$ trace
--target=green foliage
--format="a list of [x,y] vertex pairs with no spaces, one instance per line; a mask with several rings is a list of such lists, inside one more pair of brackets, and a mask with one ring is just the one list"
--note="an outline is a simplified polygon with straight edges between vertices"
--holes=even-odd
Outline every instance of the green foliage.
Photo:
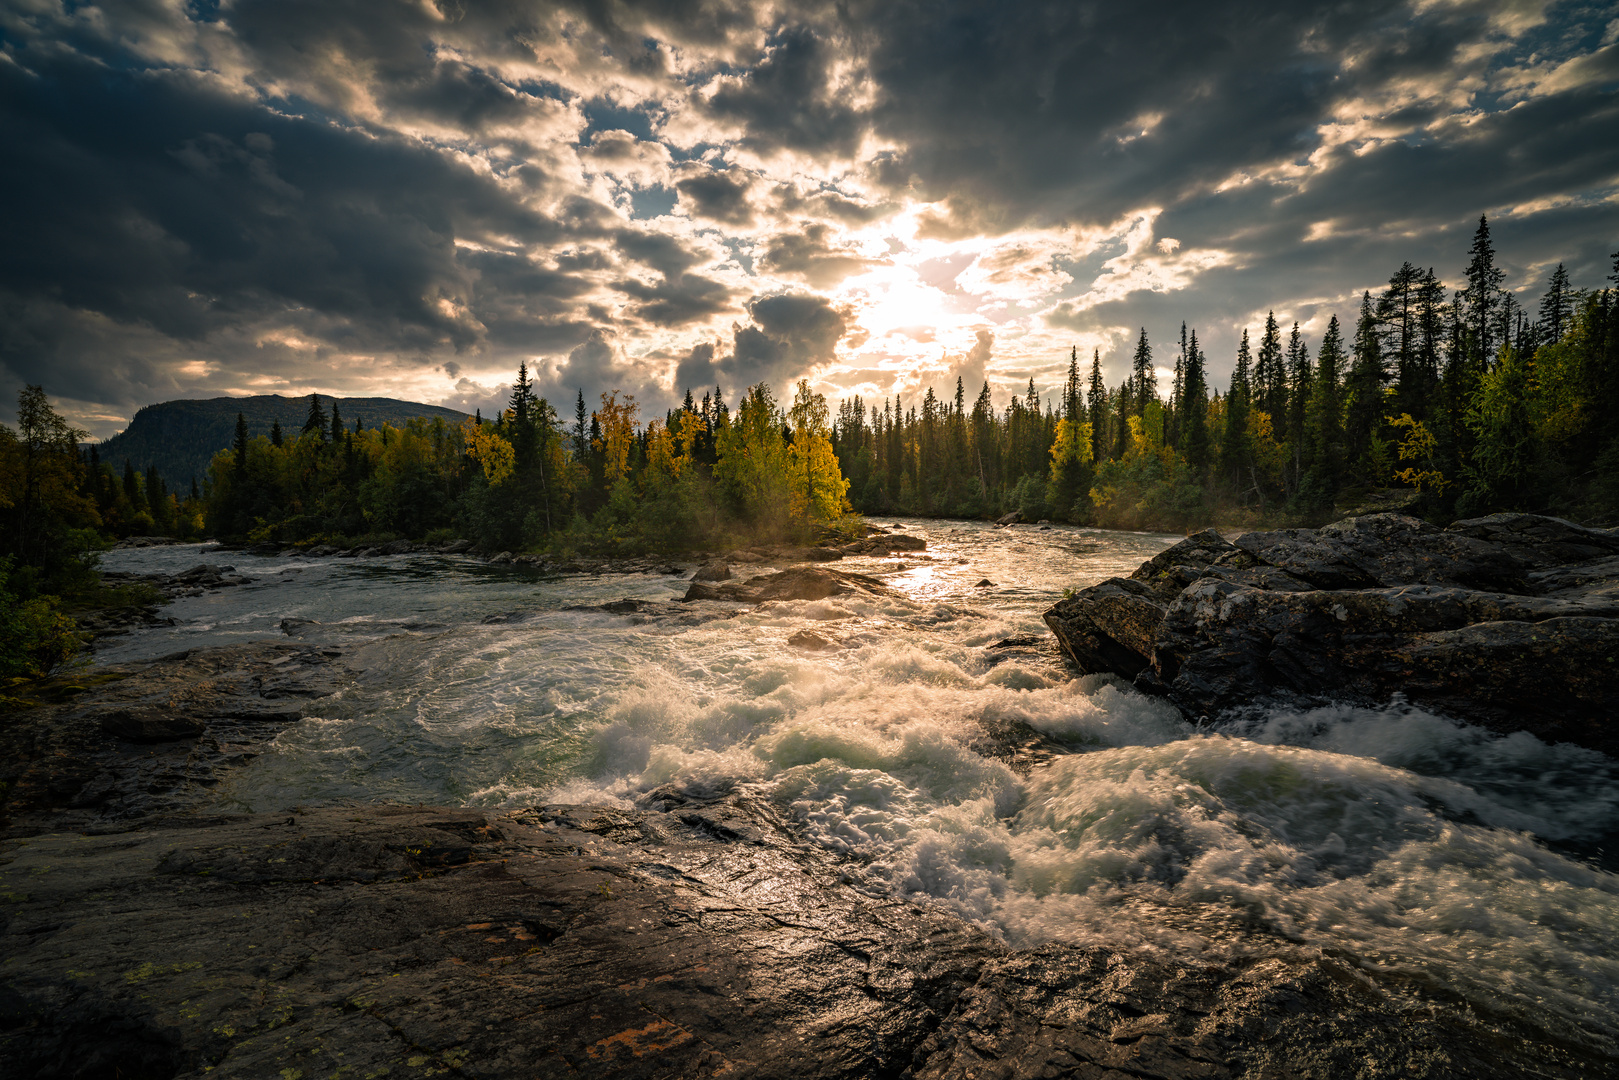
[[73,620],[59,610],[59,600],[53,596],[43,595],[24,600],[12,589],[13,559],[8,556],[0,558],[0,680],[20,680],[44,678],[68,665],[80,651],[82,640],[75,627]]

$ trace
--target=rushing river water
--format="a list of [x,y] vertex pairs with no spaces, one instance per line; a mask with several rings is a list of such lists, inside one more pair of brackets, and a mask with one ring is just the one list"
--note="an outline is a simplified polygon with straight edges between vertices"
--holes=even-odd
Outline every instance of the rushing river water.
[[[1067,528],[995,530],[979,523],[902,521],[907,532],[927,538],[928,552],[835,564],[885,579],[897,596],[768,604],[696,626],[565,608],[625,598],[679,599],[685,580],[655,575],[548,578],[465,559],[413,556],[368,560],[267,558],[195,547],[118,551],[105,558],[107,569],[174,572],[203,561],[231,564],[257,582],[173,603],[177,625],[109,641],[101,661],[151,658],[183,648],[279,635],[282,618],[315,619],[302,638],[357,646],[358,683],[282,736],[219,795],[225,807],[260,811],[342,799],[514,806],[538,802],[626,803],[664,782],[717,790],[742,782],[798,822],[807,840],[845,854],[864,885],[943,905],[1017,943],[1088,941],[1217,958],[1245,951],[1326,951],[1448,997],[1609,1044],[1619,1032],[1619,884],[1604,846],[1619,835],[1619,763],[1593,752],[1518,735],[1502,739],[1404,705],[1269,711],[1215,732],[1193,728],[1174,709],[1101,677],[1075,678],[1047,657],[985,648],[1005,638],[1045,633],[1039,614],[1063,591],[1129,572],[1177,537]],[[985,733],[1021,721],[1076,751],[1022,776],[990,755]],[[837,652],[803,652],[786,641],[806,628],[843,645]]]

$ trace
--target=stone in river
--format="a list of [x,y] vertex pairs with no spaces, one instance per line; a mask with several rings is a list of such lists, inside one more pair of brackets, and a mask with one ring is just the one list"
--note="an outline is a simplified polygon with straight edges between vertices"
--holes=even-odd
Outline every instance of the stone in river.
[[842,645],[813,631],[804,630],[793,634],[787,640],[787,644],[792,647],[808,651],[822,652],[827,651],[841,651]]
[[706,582],[730,580],[732,576],[729,563],[723,560],[713,560],[703,565],[696,571],[691,580]]
[[1374,514],[1323,527],[1242,534],[1232,543],[1211,530],[1192,535],[1142,565],[1134,574],[1081,590],[1045,612],[1045,620],[1070,658],[1084,671],[1114,673],[1169,699],[1193,717],[1208,717],[1267,698],[1383,704],[1399,693],[1414,703],[1505,733],[1525,729],[1548,741],[1564,741],[1619,754],[1619,731],[1609,722],[1619,704],[1619,534],[1535,515],[1507,514],[1456,522],[1444,529],[1398,514]]
[[725,600],[756,603],[772,600],[816,600],[834,596],[857,594],[886,595],[892,591],[878,580],[864,575],[811,567],[799,567],[773,574],[756,576],[744,582],[728,581],[716,583],[693,581],[683,600]]

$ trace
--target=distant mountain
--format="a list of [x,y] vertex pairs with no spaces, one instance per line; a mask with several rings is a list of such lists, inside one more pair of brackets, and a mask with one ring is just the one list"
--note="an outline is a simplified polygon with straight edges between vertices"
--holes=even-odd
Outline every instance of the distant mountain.
[[[215,452],[233,445],[237,413],[243,413],[251,436],[268,435],[275,421],[289,438],[299,435],[308,415],[309,397],[293,398],[274,395],[196,400],[174,400],[140,408],[127,429],[97,447],[101,460],[121,473],[127,458],[141,473],[154,464],[169,486],[187,485],[194,476],[200,483]],[[385,421],[399,427],[413,417],[443,418],[447,424],[459,424],[467,414],[443,407],[386,398],[335,398],[344,426],[351,430],[358,419],[365,428],[379,428]],[[320,403],[329,416],[334,399],[322,396]]]

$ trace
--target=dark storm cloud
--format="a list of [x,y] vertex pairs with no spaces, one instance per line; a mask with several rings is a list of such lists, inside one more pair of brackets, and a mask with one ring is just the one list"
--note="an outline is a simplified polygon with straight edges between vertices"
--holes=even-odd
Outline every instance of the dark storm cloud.
[[706,102],[707,111],[717,118],[741,123],[746,131],[741,141],[746,148],[765,153],[787,149],[847,157],[854,152],[865,125],[859,113],[843,101],[830,82],[840,51],[808,27],[793,27],[782,30],[770,44],[762,60],[745,75],[722,85]]
[[848,329],[846,318],[825,297],[803,293],[784,293],[754,298],[748,305],[751,324],[734,326],[730,354],[716,357],[717,350],[705,345],[693,349],[680,363],[675,374],[675,388],[720,384],[737,391],[762,381],[780,391],[785,383],[815,366],[832,360],[836,346]]
[[726,172],[705,170],[692,172],[676,182],[675,187],[689,211],[695,216],[730,225],[747,226],[754,222],[754,210],[748,200],[750,179],[736,170]]
[[[145,402],[217,387],[322,385],[438,370],[455,401],[480,401],[499,390],[489,371],[529,360],[549,387],[665,392],[670,371],[695,386],[793,379],[864,338],[852,315],[812,292],[779,292],[783,279],[826,290],[871,262],[837,238],[923,201],[923,237],[974,239],[1051,226],[1113,227],[1137,218],[1181,247],[1122,256],[1115,278],[1146,268],[1111,300],[1083,295],[1123,241],[1090,259],[1047,322],[1061,331],[1107,334],[1144,323],[1165,344],[1182,318],[1204,327],[1216,375],[1226,371],[1240,321],[1271,306],[1322,319],[1409,258],[1454,282],[1479,212],[1489,211],[1509,283],[1524,284],[1562,258],[1582,285],[1599,284],[1619,229],[1619,52],[1602,9],[1554,3],[1543,10],[1478,3],[1018,3],[846,0],[762,6],[740,0],[560,0],[556,3],[241,0],[216,8],[108,0],[95,5],[0,8],[0,358],[5,397],[24,380],[123,416]],[[984,297],[989,322],[1018,313],[1016,294]],[[956,360],[995,375],[987,337]],[[687,219],[628,220],[662,214],[675,197]],[[778,280],[739,285],[738,267]],[[1027,339],[1000,332],[999,357]]]
[[683,274],[651,285],[631,279],[615,282],[613,288],[639,301],[631,309],[634,316],[654,325],[664,327],[679,327],[702,321],[730,308],[734,291],[720,282],[694,274]]
[[834,285],[846,277],[877,264],[879,260],[868,259],[851,252],[835,249],[830,242],[830,229],[822,222],[802,222],[799,231],[779,233],[769,238],[758,258],[760,267],[768,272],[798,276],[812,286],[824,288]]

